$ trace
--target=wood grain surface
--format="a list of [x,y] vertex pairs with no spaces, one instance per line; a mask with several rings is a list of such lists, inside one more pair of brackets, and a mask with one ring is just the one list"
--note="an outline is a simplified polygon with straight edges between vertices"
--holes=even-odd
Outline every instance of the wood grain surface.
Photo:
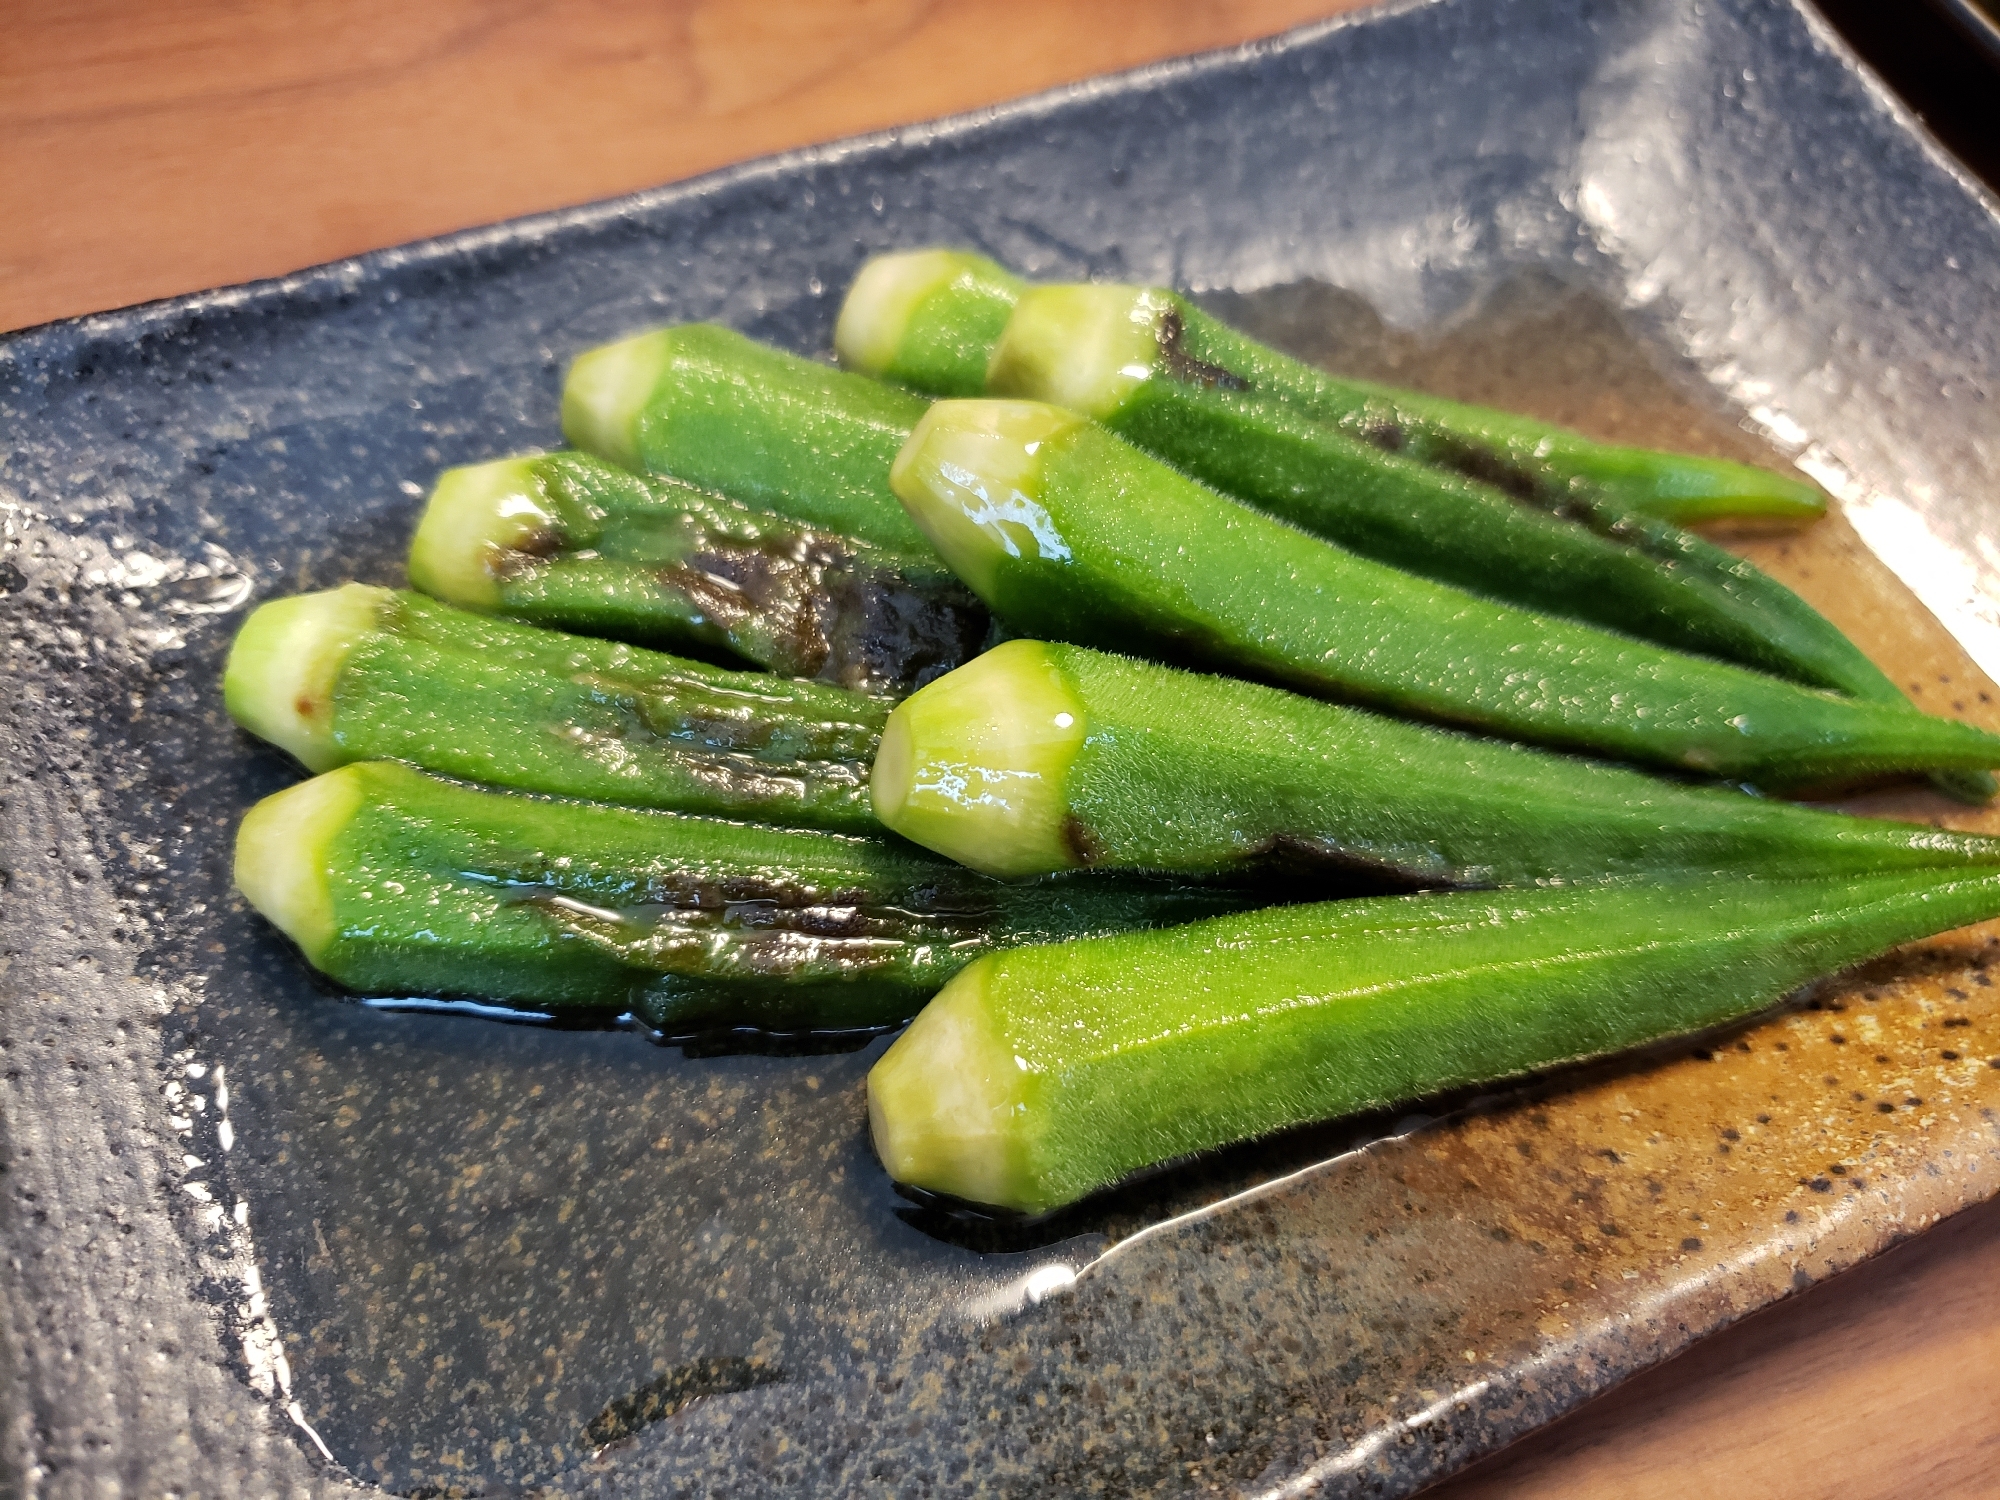
[[[773,150],[983,105],[1096,73],[1251,38],[1356,6],[1352,0],[832,0],[589,0],[565,6],[529,0],[78,0],[66,5],[0,1],[0,329],[262,276],[448,230],[646,187]],[[1990,1205],[1722,1334],[1432,1492],[1442,1500],[1601,1496],[1938,1497],[2000,1494],[2000,1205]]]

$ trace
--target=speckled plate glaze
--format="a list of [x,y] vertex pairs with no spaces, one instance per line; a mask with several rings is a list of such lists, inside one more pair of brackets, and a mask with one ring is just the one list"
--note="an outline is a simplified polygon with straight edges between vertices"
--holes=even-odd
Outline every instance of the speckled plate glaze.
[[[936,241],[974,243],[1036,274],[1168,280],[1311,355],[1629,435],[1750,454],[1773,441],[1838,493],[1847,514],[1797,539],[1738,538],[1854,631],[1929,702],[1995,724],[1999,491],[2000,219],[1806,13],[1779,0],[1440,0],[1071,90],[966,120],[805,152],[663,191],[0,341],[0,609],[5,619],[0,1075],[5,1101],[0,1491],[25,1495],[443,1495],[1408,1493],[1733,1320],[2000,1188],[2000,1010],[1988,981],[1994,934],[1967,932],[1891,956],[1747,1027],[1482,1099],[1295,1134],[1138,1184],[1023,1237],[930,1219],[891,1193],[865,1144],[861,1052],[698,1057],[633,1036],[366,1008],[320,987],[229,890],[229,839],[240,810],[296,773],[222,718],[216,680],[227,637],[252,599],[353,576],[393,582],[419,496],[440,466],[554,440],[557,379],[575,350],[650,322],[713,317],[801,350],[824,350],[840,288],[870,250]],[[1870,805],[1946,817],[1914,791]]]

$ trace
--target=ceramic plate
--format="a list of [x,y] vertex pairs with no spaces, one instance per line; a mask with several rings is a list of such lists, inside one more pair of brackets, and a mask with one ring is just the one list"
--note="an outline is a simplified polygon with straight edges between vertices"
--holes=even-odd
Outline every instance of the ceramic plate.
[[1080,87],[967,119],[794,154],[659,192],[351,260],[280,281],[27,331],[0,342],[6,768],[0,959],[6,1131],[0,1488],[26,1493],[344,1494],[347,1476],[401,1495],[1155,1493],[1404,1495],[1755,1308],[1857,1260],[2000,1186],[2000,1020],[1978,931],[1905,952],[1732,1033],[1477,1100],[1293,1135],[1137,1185],[1025,1236],[927,1217],[890,1191],[864,1139],[863,1051],[694,1055],[637,1036],[368,1007],[319,985],[230,890],[234,820],[297,772],[223,718],[216,683],[228,636],[255,599],[353,577],[393,583],[421,495],[442,466],[555,441],[558,378],[575,351],[647,324],[707,317],[802,351],[824,352],[841,288],[870,251],[939,241],[976,245],[1036,275],[1169,281],[1309,356],[1655,440],[1801,463],[1841,498],[1847,515],[1797,540],[1738,539],[1835,614],[1933,705],[1993,723],[1996,378],[2000,364],[2000,228],[1993,209],[1804,11],[1775,0],[1440,0]]

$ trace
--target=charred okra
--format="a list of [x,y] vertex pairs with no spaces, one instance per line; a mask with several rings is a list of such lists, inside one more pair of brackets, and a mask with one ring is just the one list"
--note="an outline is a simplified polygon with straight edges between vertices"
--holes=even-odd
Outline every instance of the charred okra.
[[[1538,419],[1336,376],[1289,357],[1215,320],[1179,294],[1159,288],[1096,284],[1026,288],[991,261],[965,252],[927,250],[881,256],[862,267],[843,312],[837,346],[846,366],[943,395],[1024,394],[1101,414],[1108,393],[1126,394],[1146,380],[1248,393],[1334,426],[1366,445],[1494,484],[1524,501],[1561,509],[1585,486],[1618,506],[1677,523],[1735,516],[1799,523],[1824,513],[1824,496],[1810,483],[1741,463],[1598,442]],[[1016,385],[1053,319],[1064,325],[1062,367],[1033,373],[1033,390]],[[969,383],[980,336],[993,327],[997,305],[1013,297],[1019,321],[986,347],[990,365],[983,388]]]
[[447,471],[439,480],[413,539],[408,571],[417,587],[460,606],[551,626],[652,644],[680,644],[722,650],[780,674],[816,679],[863,691],[901,693],[970,658],[990,628],[986,612],[920,541],[902,550],[879,547],[746,507],[676,481],[638,476],[587,454],[561,453],[497,461]]
[[471,996],[543,1007],[632,1013],[671,1033],[733,1027],[787,1030],[871,1027],[902,1021],[962,965],[988,950],[1204,917],[1247,905],[1240,896],[1103,876],[1010,887],[888,841],[467,788],[391,762],[371,762],[336,769],[257,803],[238,830],[236,885],[323,973],[364,994]]
[[1968,725],[1802,687],[1722,662],[1677,653],[1561,619],[1510,607],[1366,559],[1218,495],[1071,413],[1034,402],[941,401],[927,414],[896,461],[891,483],[958,575],[1019,631],[1075,643],[1189,658],[1312,693],[1546,744],[1779,787],[1850,781],[1889,773],[1987,769],[2000,762],[2000,740]]
[[[1501,600],[1884,703],[1908,704],[1898,686],[1819,612],[1748,562],[1670,522],[1612,501],[1599,483],[1538,484],[1493,466],[1441,465],[1403,452],[1379,424],[1364,433],[1188,356],[1181,346],[1192,310],[1172,294],[1106,285],[1043,286],[1016,293],[1012,318],[994,340],[982,386],[968,387],[969,352],[948,381],[933,354],[953,327],[968,347],[984,337],[1008,288],[1004,272],[959,252],[917,252],[872,260],[858,276],[842,315],[842,361],[944,395],[983,393],[1049,401],[1091,417],[1130,442],[1200,481],[1370,558]],[[1936,778],[1948,793],[1976,803],[1992,795],[1991,776],[1958,771]],[[1662,464],[1707,463],[1655,454]],[[1727,475],[1762,474],[1725,464]],[[1293,365],[1265,349],[1258,358]]]
[[287,750],[316,773],[358,760],[395,759],[464,779],[560,795],[810,827],[866,832],[875,828],[865,785],[888,701],[828,686],[727,670],[609,641],[574,636],[462,611],[415,594],[353,584],[335,590],[273,601],[252,612],[233,645],[224,680],[225,701],[238,723]]

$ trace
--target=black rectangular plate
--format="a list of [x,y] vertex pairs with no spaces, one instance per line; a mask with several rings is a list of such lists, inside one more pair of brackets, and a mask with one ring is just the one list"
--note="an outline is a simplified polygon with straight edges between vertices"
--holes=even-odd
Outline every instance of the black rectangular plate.
[[[347,1494],[342,1470],[401,1494],[1159,1492],[1407,1494],[1785,1289],[1757,1261],[1703,1272],[1703,1317],[1637,1340],[1611,1314],[1567,1340],[1559,1368],[1528,1343],[1461,1351],[1463,1308],[1419,1259],[1458,1231],[1436,1222],[1389,1254],[1330,1198],[1302,1219],[1258,1184],[1306,1172],[1358,1136],[1310,1131],[1101,1203],[1034,1242],[998,1244],[927,1221],[891,1194],[864,1141],[858,1081],[877,1052],[693,1057],[625,1033],[545,1029],[367,1009],[322,990],[230,890],[230,833],[242,809],[295,774],[223,718],[216,681],[229,634],[253,599],[355,577],[394,582],[419,497],[442,466],[558,441],[555,393],[577,350],[652,322],[713,318],[801,351],[823,351],[846,278],[881,247],[969,243],[1038,276],[1156,280],[1219,294],[1325,282],[1405,327],[1437,327],[1525,276],[1590,294],[1836,489],[1859,527],[1990,671],[2000,663],[1994,599],[2000,244],[1993,203],[1962,177],[1805,11],[1775,0],[1438,0],[1080,87],[966,119],[793,154],[662,191],[360,258],[281,280],[28,331],[0,341],[0,600],[5,640],[0,1052],[5,1104],[1,1490],[17,1493]],[[1453,1265],[1511,1265],[1482,1228]]]

